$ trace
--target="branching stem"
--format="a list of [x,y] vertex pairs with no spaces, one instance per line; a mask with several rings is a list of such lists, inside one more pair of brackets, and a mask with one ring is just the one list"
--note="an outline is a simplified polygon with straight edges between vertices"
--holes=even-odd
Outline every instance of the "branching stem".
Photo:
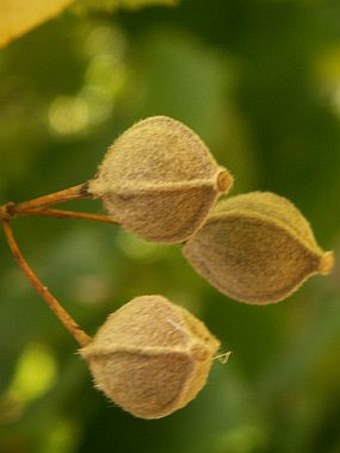
[[101,223],[118,224],[111,216],[100,214],[87,213],[56,209],[43,209],[39,210],[35,209],[33,210],[26,208],[23,212],[21,209],[18,213],[16,209],[12,215],[21,215],[45,217],[55,218],[62,219],[76,219],[96,221]]
[[75,219],[88,220],[111,224],[117,224],[118,222],[111,216],[106,215],[72,211],[68,210],[48,209],[49,206],[72,200],[84,198],[94,198],[88,191],[88,183],[84,183],[79,185],[50,194],[19,203],[9,202],[2,206],[0,206],[0,213],[1,217],[11,218],[17,216],[31,216],[48,217],[62,219]]
[[42,210],[52,205],[72,200],[83,198],[88,198],[92,196],[88,191],[88,183],[84,183],[79,185],[75,186],[50,194],[23,202],[16,204],[11,202],[7,204],[7,211],[10,216],[13,216],[17,214],[24,214],[30,211],[31,213],[36,210]]

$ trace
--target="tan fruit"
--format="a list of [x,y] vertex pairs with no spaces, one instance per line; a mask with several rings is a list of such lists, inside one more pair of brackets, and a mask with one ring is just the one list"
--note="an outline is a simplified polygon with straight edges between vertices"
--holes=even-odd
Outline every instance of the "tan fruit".
[[151,419],[164,417],[183,407],[196,396],[205,384],[211,367],[212,361],[219,346],[219,341],[213,337],[202,322],[197,319],[182,307],[173,304],[163,297],[158,295],[137,297],[110,315],[89,345],[81,349],[80,353],[88,362],[96,387],[103,391],[111,400],[136,417]]
[[326,274],[330,272],[334,263],[333,252],[323,252],[317,243],[309,224],[298,209],[287,199],[269,192],[254,192],[233,197],[219,203],[204,225],[184,246],[183,253],[193,267],[215,287],[228,296],[247,303],[263,304],[277,302],[287,297],[299,288],[306,279],[316,273]]
[[108,211],[119,224],[147,240],[172,243],[181,242],[188,238],[201,226],[218,196],[232,187],[233,179],[228,171],[217,165],[205,144],[193,131],[180,122],[164,116],[154,116],[138,122],[126,131],[113,143],[100,166],[96,177],[89,182],[88,191],[95,197],[100,197]]

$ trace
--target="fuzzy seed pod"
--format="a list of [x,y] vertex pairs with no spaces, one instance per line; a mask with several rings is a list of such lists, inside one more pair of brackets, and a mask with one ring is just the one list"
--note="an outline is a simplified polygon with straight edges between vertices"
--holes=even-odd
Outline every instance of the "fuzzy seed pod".
[[127,130],[113,143],[98,170],[96,177],[89,182],[88,190],[91,195],[101,198],[107,210],[119,224],[147,240],[160,242],[177,243],[183,241],[192,235],[202,224],[219,194],[226,192],[232,187],[233,179],[227,170],[217,165],[207,147],[195,133],[180,122],[164,116],[156,116],[140,121]]
[[202,322],[197,319],[182,307],[173,304],[160,295],[138,296],[109,316],[90,344],[79,351],[88,363],[96,386],[115,403],[134,416],[146,419],[154,419],[164,417],[183,407],[196,396],[205,384],[215,354],[220,344],[210,333]]
[[219,203],[204,225],[183,247],[183,253],[193,267],[215,287],[225,294],[240,301],[256,304],[265,304],[277,302],[287,297],[299,288],[308,277],[316,273],[327,274],[331,271],[334,261],[333,252],[323,252],[316,242],[310,226],[299,210],[287,199],[269,192],[254,192],[233,197]]

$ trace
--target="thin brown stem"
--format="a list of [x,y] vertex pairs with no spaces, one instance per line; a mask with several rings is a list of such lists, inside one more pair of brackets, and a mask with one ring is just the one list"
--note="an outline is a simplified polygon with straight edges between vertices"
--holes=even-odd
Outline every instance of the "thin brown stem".
[[87,189],[88,183],[84,183],[79,185],[75,186],[50,194],[40,197],[16,204],[14,203],[7,203],[7,211],[10,216],[17,214],[24,213],[29,211],[40,210],[56,204],[72,200],[83,198],[88,198],[92,196]]
[[23,256],[18,246],[13,234],[13,231],[10,225],[8,216],[6,216],[5,210],[1,206],[1,217],[4,231],[11,251],[19,266],[31,283],[32,285],[42,297],[52,311],[65,327],[82,347],[86,346],[91,341],[91,337],[83,331],[80,327],[64,308],[63,308],[59,302],[51,293],[45,285],[41,281],[31,268]]
[[21,210],[17,213],[15,209],[15,215],[29,215],[43,217],[48,217],[62,219],[78,219],[95,221],[103,223],[116,224],[118,223],[111,217],[107,215],[87,213],[71,211],[67,210],[51,209],[46,209],[38,210],[36,209],[32,210],[27,208],[23,211]]

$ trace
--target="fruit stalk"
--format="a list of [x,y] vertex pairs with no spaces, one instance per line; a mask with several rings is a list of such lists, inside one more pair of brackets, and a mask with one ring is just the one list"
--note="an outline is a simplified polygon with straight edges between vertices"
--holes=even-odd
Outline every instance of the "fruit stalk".
[[72,219],[89,220],[98,222],[102,223],[117,224],[118,222],[114,220],[111,216],[101,214],[97,214],[81,212],[72,211],[68,210],[52,209],[32,209],[25,208],[25,211],[21,210],[12,215],[30,216],[45,217],[61,219]]
[[92,340],[90,336],[86,334],[69,314],[41,281],[31,268],[22,254],[14,236],[8,217],[6,219],[5,211],[2,206],[1,215],[4,232],[11,251],[19,266],[26,276],[32,285],[41,296],[52,311],[65,327],[82,347],[88,345]]
[[11,202],[6,204],[6,209],[9,216],[13,216],[17,214],[24,214],[28,212],[32,213],[37,210],[42,210],[52,205],[58,204],[64,202],[72,200],[91,197],[91,195],[87,189],[87,183],[83,183],[57,192],[23,202],[16,204]]

